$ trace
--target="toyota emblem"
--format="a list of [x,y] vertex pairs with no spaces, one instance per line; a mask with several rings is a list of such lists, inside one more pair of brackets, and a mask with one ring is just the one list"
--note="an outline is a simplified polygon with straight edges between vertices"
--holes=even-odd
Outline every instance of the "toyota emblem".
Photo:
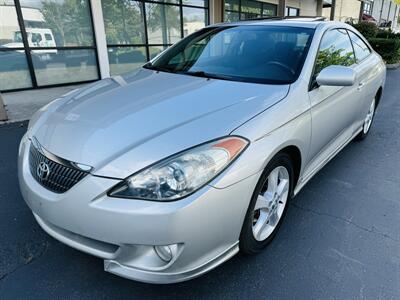
[[45,180],[47,180],[50,174],[50,169],[47,163],[43,162],[40,162],[37,168],[37,174],[40,179],[44,181]]

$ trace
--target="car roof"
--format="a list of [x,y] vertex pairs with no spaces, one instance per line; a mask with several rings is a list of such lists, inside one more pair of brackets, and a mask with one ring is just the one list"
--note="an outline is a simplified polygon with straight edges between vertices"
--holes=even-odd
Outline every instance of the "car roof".
[[270,18],[264,18],[249,20],[226,23],[214,24],[220,26],[239,26],[254,25],[277,26],[299,27],[310,28],[314,28],[318,27],[322,23],[332,23],[326,20],[322,17],[304,17],[286,18],[272,17]]

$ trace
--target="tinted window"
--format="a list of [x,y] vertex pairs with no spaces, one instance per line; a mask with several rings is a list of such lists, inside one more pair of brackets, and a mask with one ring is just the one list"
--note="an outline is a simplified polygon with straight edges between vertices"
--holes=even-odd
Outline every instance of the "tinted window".
[[241,0],[241,12],[242,14],[241,19],[252,19],[261,17],[262,7],[262,2],[246,0]]
[[300,9],[291,7],[286,7],[286,15],[289,16],[299,16],[300,14]]
[[102,0],[102,4],[106,34],[107,43],[112,45],[127,44],[145,44],[145,32],[143,6],[141,2],[135,1],[126,1]]
[[31,87],[32,85],[26,57],[25,51],[17,50],[13,50],[5,51],[5,47],[0,46],[0,90],[6,90],[22,88]]
[[354,49],[356,58],[358,62],[362,60],[370,54],[371,52],[369,48],[361,38],[357,35],[351,31],[348,31],[353,44]]
[[[53,36],[56,44],[51,46],[59,47],[90,46],[94,45],[92,27],[90,13],[90,5],[88,0],[59,0],[55,1],[41,0],[20,0],[25,27],[26,29],[34,34],[40,35],[45,31]],[[37,40],[32,38],[31,47],[39,47],[46,46],[39,42],[44,39],[40,37],[40,41],[38,36]]]
[[212,77],[230,80],[271,83],[290,83],[296,80],[302,68],[314,30],[306,28],[302,28],[271,26],[235,26],[231,27],[206,28],[190,36],[165,52],[151,65],[146,67],[163,71],[207,77]]
[[352,46],[348,35],[346,31],[339,29],[334,29],[336,30],[331,30],[325,33],[321,41],[320,48],[318,53],[317,58],[314,74],[316,76],[323,69],[331,65],[349,66],[355,63],[355,58]]

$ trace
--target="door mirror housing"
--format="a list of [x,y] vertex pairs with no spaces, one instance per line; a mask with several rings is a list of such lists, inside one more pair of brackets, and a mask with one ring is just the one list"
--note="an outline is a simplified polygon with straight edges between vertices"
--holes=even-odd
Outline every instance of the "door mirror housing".
[[323,69],[319,74],[316,79],[317,83],[321,86],[351,86],[355,84],[356,78],[356,72],[352,68],[344,66],[335,65],[331,65]]

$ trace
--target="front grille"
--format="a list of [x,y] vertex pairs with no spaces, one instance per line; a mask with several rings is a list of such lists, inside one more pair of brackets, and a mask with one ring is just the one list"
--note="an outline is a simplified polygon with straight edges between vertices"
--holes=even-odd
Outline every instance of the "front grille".
[[36,148],[32,142],[30,147],[29,160],[29,164],[31,173],[38,183],[49,190],[56,193],[63,193],[67,191],[71,188],[89,173],[74,168],[63,165],[52,160],[47,157]]

